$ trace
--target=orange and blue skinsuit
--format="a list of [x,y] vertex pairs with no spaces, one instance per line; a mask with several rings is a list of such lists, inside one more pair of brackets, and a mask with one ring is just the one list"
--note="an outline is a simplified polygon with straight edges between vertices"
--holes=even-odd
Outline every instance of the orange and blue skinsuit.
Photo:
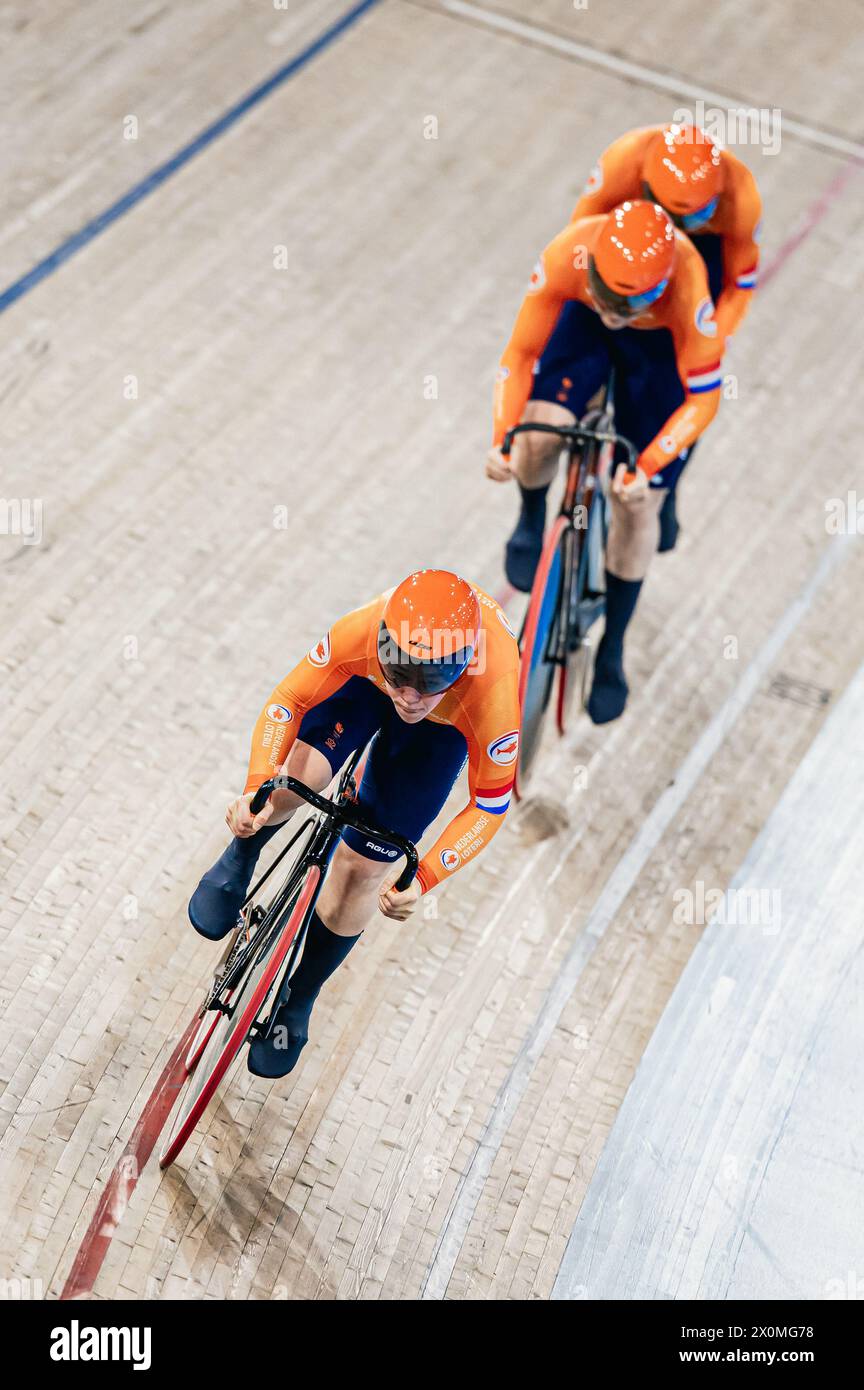
[[[662,422],[652,438],[639,441],[639,419],[625,420],[619,410],[617,427],[640,445],[639,465],[650,480],[696,440],[715,416],[720,401],[723,340],[715,322],[704,263],[689,239],[680,231],[676,235],[676,263],[666,292],[621,331],[622,343],[633,344],[633,332],[667,329],[672,342],[682,401]],[[519,423],[532,390],[535,363],[540,359],[565,306],[574,302],[596,312],[588,284],[588,259],[606,217],[593,215],[571,223],[546,247],[537,264],[499,366],[494,405],[494,444],[500,444],[507,430]],[[616,334],[613,329],[607,336],[614,348]]]
[[[375,780],[389,779],[390,829],[410,833],[394,820],[393,805],[403,805],[412,840],[434,819],[467,756],[469,798],[419,864],[418,881],[424,893],[475,858],[502,825],[514,784],[519,739],[518,644],[501,607],[478,588],[482,619],[474,661],[420,724],[409,727],[429,742],[422,764],[400,780],[399,758],[381,756]],[[249,793],[279,771],[298,736],[320,748],[336,770],[367,737],[379,715],[393,727],[394,714],[377,658],[378,631],[388,595],[384,594],[340,619],[311,651],[273,690],[254,728],[246,789]],[[431,725],[438,727],[452,759],[442,785]],[[368,765],[359,791],[362,805],[369,775]],[[353,711],[363,709],[366,722],[353,720]],[[425,815],[421,804],[426,796],[429,810]],[[334,718],[317,718],[332,709]],[[366,809],[375,816],[375,802]]]
[[[715,317],[721,338],[725,340],[736,331],[748,309],[757,283],[762,206],[755,180],[745,164],[726,149],[720,155],[723,172],[723,189],[715,215],[692,236],[697,249],[717,236],[722,242],[722,286],[715,287]],[[572,213],[573,221],[608,212],[628,199],[644,198],[641,168],[648,148],[663,126],[650,126],[632,130],[615,141],[600,156]]]

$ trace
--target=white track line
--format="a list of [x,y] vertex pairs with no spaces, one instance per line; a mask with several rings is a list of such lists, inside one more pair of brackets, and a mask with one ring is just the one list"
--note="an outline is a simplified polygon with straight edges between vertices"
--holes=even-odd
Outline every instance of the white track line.
[[[809,581],[784,612],[734,688],[684,759],[671,783],[661,795],[603,887],[589,915],[584,931],[576,938],[508,1074],[498,1092],[475,1152],[456,1190],[421,1291],[421,1299],[443,1299],[463,1243],[495,1159],[515,1113],[526,1092],[535,1065],[551,1037],[591,955],[624,902],[660,840],[690,794],[744,709],[754,696],[782,648],[813,603],[815,597],[846,556],[853,535],[846,535],[830,542]],[[564,929],[571,923],[578,909],[568,914]]]
[[[433,7],[575,59],[623,78],[632,80],[678,97],[685,97],[727,110],[749,108],[751,104],[735,100],[727,94],[714,92],[677,75],[661,71],[563,36],[531,23],[461,0],[438,0]],[[781,131],[807,143],[836,154],[864,161],[864,143],[796,119],[781,112]]]

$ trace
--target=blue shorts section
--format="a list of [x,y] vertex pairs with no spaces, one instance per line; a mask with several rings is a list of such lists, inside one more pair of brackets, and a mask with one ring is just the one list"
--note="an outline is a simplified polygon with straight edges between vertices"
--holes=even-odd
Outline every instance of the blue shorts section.
[[[570,301],[565,305],[542,358],[538,362],[531,399],[559,403],[580,419],[593,395],[605,384],[611,366],[616,366],[615,427],[641,451],[651,442],[686,397],[678,374],[672,336],[668,330],[607,329],[597,314],[579,301]],[[652,488],[674,488],[687,459],[680,456],[652,477]]]
[[[400,719],[391,700],[368,679],[352,676],[341,689],[306,714],[297,737],[316,748],[328,759],[335,775],[354,751],[372,741],[359,790],[358,804],[371,820],[406,837],[417,843],[441,810],[467,759],[466,738],[454,727],[425,720],[411,726]],[[386,862],[399,858],[397,850],[377,844],[350,828],[343,835],[346,844],[365,857]]]
[[712,299],[716,305],[723,287],[723,262],[722,258],[723,238],[714,232],[690,236],[693,244],[700,253],[705,263],[709,281],[709,286]]
[[[537,365],[531,399],[559,403],[580,419],[593,395],[605,384],[611,365],[616,367],[615,427],[641,451],[652,441],[672,414],[684,401],[686,395],[678,374],[672,336],[668,329],[644,330],[629,328],[607,329],[594,311],[575,300],[564,305],[548,345]],[[722,238],[712,233],[692,239],[705,260],[712,296],[716,300],[722,286]],[[687,450],[652,477],[651,488],[675,488],[692,450]]]

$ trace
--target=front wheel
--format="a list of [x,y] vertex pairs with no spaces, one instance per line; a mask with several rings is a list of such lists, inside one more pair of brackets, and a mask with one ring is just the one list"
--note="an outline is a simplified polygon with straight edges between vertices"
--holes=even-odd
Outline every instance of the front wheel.
[[565,592],[568,596],[567,611],[563,619],[567,639],[562,644],[562,658],[559,673],[556,714],[559,733],[564,734],[574,710],[585,706],[593,672],[593,653],[589,638],[590,630],[605,612],[605,587],[604,564],[607,533],[606,498],[601,490],[592,487],[585,527],[568,529],[562,539]]
[[559,619],[563,589],[564,565],[563,539],[570,526],[569,518],[560,514],[547,536],[536,574],[522,634],[519,691],[521,718],[520,750],[517,774],[517,796],[523,793],[540,742],[544,715],[548,706],[557,662]]
[[201,1051],[176,1114],[169,1137],[160,1155],[160,1168],[167,1168],[177,1158],[264,1006],[316,893],[320,879],[320,868],[310,864],[282,929],[274,941],[253,956],[241,979],[235,983],[229,999],[221,1000],[225,1010],[214,1009],[215,1022],[211,1023],[206,1013],[199,1029],[208,1028],[205,1045]]

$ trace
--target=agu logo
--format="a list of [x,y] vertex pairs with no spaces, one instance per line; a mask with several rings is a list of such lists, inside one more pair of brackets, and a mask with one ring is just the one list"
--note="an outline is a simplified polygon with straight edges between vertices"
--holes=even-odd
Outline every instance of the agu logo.
[[717,325],[714,319],[714,306],[712,300],[706,296],[699,303],[695,312],[695,324],[699,332],[704,336],[714,338],[717,334]]
[[505,766],[514,763],[518,755],[519,739],[518,731],[512,731],[491,742],[487,747],[487,754],[496,765]]
[[447,848],[441,852],[440,857],[442,865],[448,872],[452,871],[458,867],[460,862],[459,854],[453,848]]
[[269,719],[276,723],[289,723],[293,718],[293,714],[289,709],[282,705],[273,703],[267,707],[266,714]]
[[329,631],[311,650],[308,655],[308,658],[313,665],[319,667],[327,666],[331,656],[330,636]]

